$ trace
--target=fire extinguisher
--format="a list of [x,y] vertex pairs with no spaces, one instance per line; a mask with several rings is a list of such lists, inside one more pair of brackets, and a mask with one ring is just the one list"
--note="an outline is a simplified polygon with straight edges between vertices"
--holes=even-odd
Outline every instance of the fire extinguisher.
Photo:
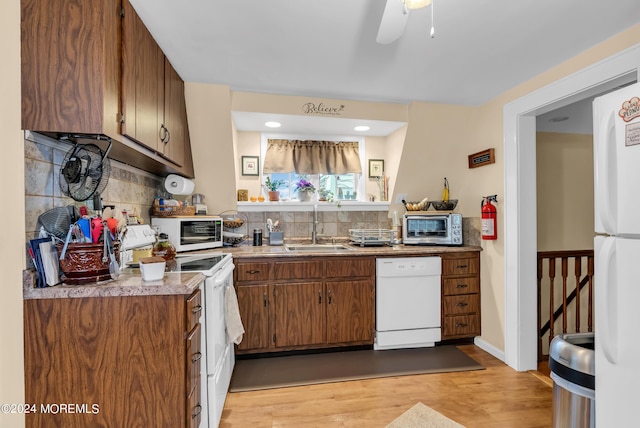
[[497,203],[497,195],[483,197],[481,205],[481,228],[482,230],[481,234],[483,240],[497,240],[497,211],[495,206],[491,202]]

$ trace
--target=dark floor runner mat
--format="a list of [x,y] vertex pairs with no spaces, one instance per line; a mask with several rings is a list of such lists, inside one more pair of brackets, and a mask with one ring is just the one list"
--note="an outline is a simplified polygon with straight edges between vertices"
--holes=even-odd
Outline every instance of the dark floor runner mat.
[[235,392],[314,384],[383,377],[485,369],[455,346],[446,345],[427,348],[420,348],[376,351],[372,350],[364,350],[250,359],[237,360],[231,381],[230,391]]

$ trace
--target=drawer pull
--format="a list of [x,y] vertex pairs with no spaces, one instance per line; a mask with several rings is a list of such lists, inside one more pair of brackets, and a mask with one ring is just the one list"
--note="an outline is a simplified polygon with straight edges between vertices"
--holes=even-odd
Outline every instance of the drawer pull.
[[202,410],[202,406],[199,404],[198,404],[194,407],[194,411],[192,414],[192,419],[193,419],[199,416]]
[[261,272],[260,270],[249,270],[245,272],[252,275],[254,274],[257,274]]
[[457,265],[456,268],[459,269],[464,269],[468,268],[468,265]]
[[456,304],[456,306],[461,307],[468,306],[468,303],[464,302],[460,302]]
[[194,353],[191,358],[192,362],[193,363],[194,363],[198,361],[202,358],[202,353],[200,352],[196,352],[198,353]]
[[192,309],[192,313],[195,314],[196,314],[202,311],[202,306],[200,305],[196,306],[195,305]]
[[264,307],[267,307],[267,292],[264,292],[263,295],[263,303]]
[[457,328],[461,328],[466,327],[469,325],[465,323],[458,323],[454,326]]
[[458,284],[457,283],[456,288],[466,288],[469,286],[466,284]]

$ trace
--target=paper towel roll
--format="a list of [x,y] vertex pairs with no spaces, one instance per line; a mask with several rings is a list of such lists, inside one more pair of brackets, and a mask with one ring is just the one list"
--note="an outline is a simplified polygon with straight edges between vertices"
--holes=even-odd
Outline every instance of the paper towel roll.
[[165,178],[164,185],[165,189],[171,194],[176,195],[189,195],[193,192],[195,185],[193,181],[184,177],[174,174],[170,174]]

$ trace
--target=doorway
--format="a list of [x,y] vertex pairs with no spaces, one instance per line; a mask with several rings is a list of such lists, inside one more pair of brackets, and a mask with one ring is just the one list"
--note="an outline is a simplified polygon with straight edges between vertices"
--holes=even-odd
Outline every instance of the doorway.
[[633,47],[510,103],[505,105],[503,113],[505,158],[505,251],[505,363],[519,371],[537,369],[537,355],[536,306],[529,303],[536,301],[537,285],[536,255],[537,251],[536,200],[526,195],[536,195],[536,116],[543,114],[583,99],[597,95],[637,80],[640,61],[640,45]]

